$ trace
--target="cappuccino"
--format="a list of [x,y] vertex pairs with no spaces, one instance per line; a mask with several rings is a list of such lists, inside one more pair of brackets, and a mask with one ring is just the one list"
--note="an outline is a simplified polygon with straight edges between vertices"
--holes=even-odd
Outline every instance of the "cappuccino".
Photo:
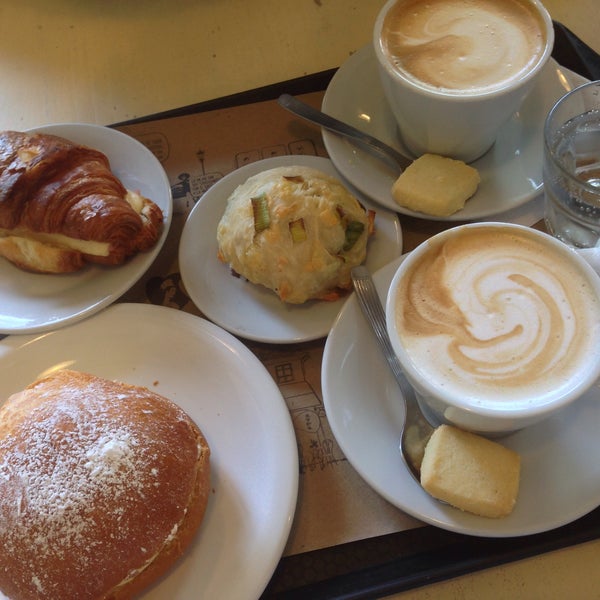
[[546,45],[546,28],[538,10],[528,0],[398,0],[385,16],[380,34],[383,53],[399,74],[424,87],[456,93],[469,94],[498,90],[523,77],[542,59]]
[[597,278],[566,248],[557,250],[549,237],[526,229],[499,225],[484,227],[463,227],[459,234],[438,235],[428,242],[416,259],[409,260],[395,289],[395,328],[402,347],[412,368],[444,397],[458,398],[466,404],[487,408],[499,405],[510,410],[528,406],[539,407],[571,393],[583,381],[597,377],[600,327],[600,305]]

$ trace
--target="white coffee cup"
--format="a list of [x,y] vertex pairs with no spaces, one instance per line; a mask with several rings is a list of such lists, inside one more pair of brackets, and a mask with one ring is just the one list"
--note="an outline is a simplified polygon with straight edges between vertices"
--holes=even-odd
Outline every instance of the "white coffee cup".
[[534,424],[579,398],[600,376],[600,277],[582,256],[550,235],[520,225],[497,223],[479,223],[457,226],[434,236],[409,253],[394,275],[386,302],[387,327],[393,347],[426,415],[436,423],[448,423],[483,434],[503,434]]
[[[461,0],[437,0],[433,2],[408,0],[388,0],[376,18],[373,40],[382,87],[399,129],[399,134],[406,147],[416,156],[428,152],[471,162],[484,154],[492,146],[501,127],[516,111],[533,87],[537,78],[551,56],[554,34],[551,17],[538,0],[488,0],[472,3],[468,11]],[[511,20],[500,14],[505,6],[522,7],[522,14]],[[458,13],[445,20],[436,12],[443,5]],[[414,17],[414,6],[431,7]],[[405,28],[404,34],[398,34],[398,29]],[[410,11],[405,7],[409,2],[412,7]]]

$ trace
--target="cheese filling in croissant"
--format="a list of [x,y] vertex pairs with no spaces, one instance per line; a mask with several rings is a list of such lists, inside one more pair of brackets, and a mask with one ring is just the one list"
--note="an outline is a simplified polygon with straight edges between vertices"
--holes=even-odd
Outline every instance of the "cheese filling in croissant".
[[162,229],[163,213],[155,203],[132,190],[127,190],[110,169],[108,158],[100,152],[53,135],[5,131],[0,134],[0,254],[23,269],[48,273],[60,273],[78,270],[87,262],[117,266],[136,253],[150,249],[158,240]]
[[109,252],[109,244],[105,242],[98,242],[87,240],[83,240],[66,236],[58,233],[40,233],[16,229],[11,231],[9,230],[0,229],[0,238],[13,239],[15,243],[22,244],[37,244],[53,246],[58,249],[73,250],[89,255],[103,257],[108,256]]

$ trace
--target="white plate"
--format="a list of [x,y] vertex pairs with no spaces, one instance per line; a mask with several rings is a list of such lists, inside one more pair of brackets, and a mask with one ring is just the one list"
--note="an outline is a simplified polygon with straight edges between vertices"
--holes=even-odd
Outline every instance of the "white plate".
[[[398,447],[400,431],[404,418],[397,385],[353,294],[343,308],[326,341],[322,366],[322,388],[326,413],[333,432],[346,457],[370,486],[390,502],[407,513],[429,524],[460,533],[490,537],[521,536],[552,529],[577,519],[600,505],[600,436],[600,389],[596,386],[582,398],[560,413],[540,424],[502,439],[502,443],[520,453],[522,460],[522,470],[519,496],[513,514],[503,519],[489,519],[478,517],[443,504],[430,497],[412,477],[402,461]],[[380,296],[384,299],[395,271],[402,259],[398,259],[376,273],[374,277]]]
[[159,252],[166,238],[172,215],[172,202],[169,181],[160,163],[148,149],[136,140],[116,130],[91,124],[56,124],[29,130],[57,135],[99,150],[108,156],[112,170],[128,189],[138,190],[152,200],[162,209],[164,217],[164,227],[161,237],[151,250],[136,255],[124,265],[116,267],[87,266],[79,272],[62,275],[33,274],[20,270],[4,259],[0,259],[0,333],[38,333],[76,322],[104,308],[125,293],[147,270]]
[[[502,129],[492,149],[472,164],[479,170],[481,181],[478,190],[461,211],[442,219],[448,221],[481,219],[517,207],[539,194],[542,189],[542,133],[545,116],[558,98],[584,79],[561,67],[551,59],[534,88],[519,110]],[[366,46],[355,53],[339,68],[329,84],[322,103],[323,111],[368,133],[409,156],[398,138],[396,123],[384,97],[377,70],[376,59],[371,46]],[[324,144],[332,161],[343,176],[365,194],[383,206],[404,214],[421,217],[426,215],[399,207],[391,196],[391,187],[398,175],[385,163],[375,158],[348,140],[323,129]],[[426,219],[435,220],[440,219],[427,215]]]
[[[192,210],[182,232],[179,253],[180,272],[186,289],[194,303],[206,317],[231,332],[247,339],[273,343],[289,343],[313,340],[326,336],[344,300],[334,302],[310,301],[302,305],[284,304],[272,291],[232,275],[228,266],[217,260],[216,230],[230,194],[249,177],[267,169],[289,165],[299,165],[316,168],[335,177],[341,177],[328,159],[316,156],[288,155],[254,162],[232,172],[212,186],[202,197]],[[400,255],[402,250],[402,234],[396,215],[373,205],[352,190],[366,207],[374,208],[377,212],[375,219],[376,233],[369,242],[366,264],[374,271]]]
[[0,342],[0,399],[19,390],[49,369],[70,368],[150,388],[179,404],[201,428],[211,448],[212,493],[199,533],[188,552],[163,579],[143,596],[146,600],[187,600],[197,598],[255,599],[259,597],[277,565],[288,537],[297,499],[298,461],[294,432],[288,410],[276,385],[264,367],[245,346],[231,335],[207,321],[175,309],[141,304],[116,304],[91,318],[71,326],[40,336],[11,336]]

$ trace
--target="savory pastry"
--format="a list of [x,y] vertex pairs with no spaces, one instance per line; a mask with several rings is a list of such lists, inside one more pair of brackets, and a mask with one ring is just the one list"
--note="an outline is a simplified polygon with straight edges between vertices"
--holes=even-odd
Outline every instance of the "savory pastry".
[[230,265],[232,270],[253,283],[262,285],[273,290],[283,302],[299,304],[311,299],[335,300],[351,286],[350,270],[363,262],[366,256],[368,239],[374,228],[374,213],[363,208],[355,197],[336,179],[316,169],[302,166],[286,166],[263,171],[236,188],[229,198],[226,209],[217,228],[218,258]]
[[209,447],[199,428],[179,406],[145,388],[114,382],[83,373],[63,370],[42,378],[10,397],[0,409],[0,591],[12,600],[102,599],[123,600],[133,597],[167,571],[193,539],[202,520],[209,495]]
[[447,425],[442,425],[435,430],[427,444],[421,468],[421,483],[424,489],[434,497],[463,510],[481,516],[493,518],[505,517],[511,513],[516,503],[519,488],[520,470],[520,455],[514,451],[484,437]]
[[78,270],[88,262],[117,266],[134,254],[150,249],[157,241],[161,233],[163,213],[155,203],[132,190],[127,190],[111,171],[108,158],[101,152],[53,135],[5,131],[0,133],[0,254],[22,269],[43,273],[64,273]]
[[392,185],[392,196],[399,205],[408,209],[430,215],[442,217],[449,216],[462,209],[468,199],[474,195],[480,182],[479,172],[473,167],[461,161],[433,154],[424,154],[408,166]]

